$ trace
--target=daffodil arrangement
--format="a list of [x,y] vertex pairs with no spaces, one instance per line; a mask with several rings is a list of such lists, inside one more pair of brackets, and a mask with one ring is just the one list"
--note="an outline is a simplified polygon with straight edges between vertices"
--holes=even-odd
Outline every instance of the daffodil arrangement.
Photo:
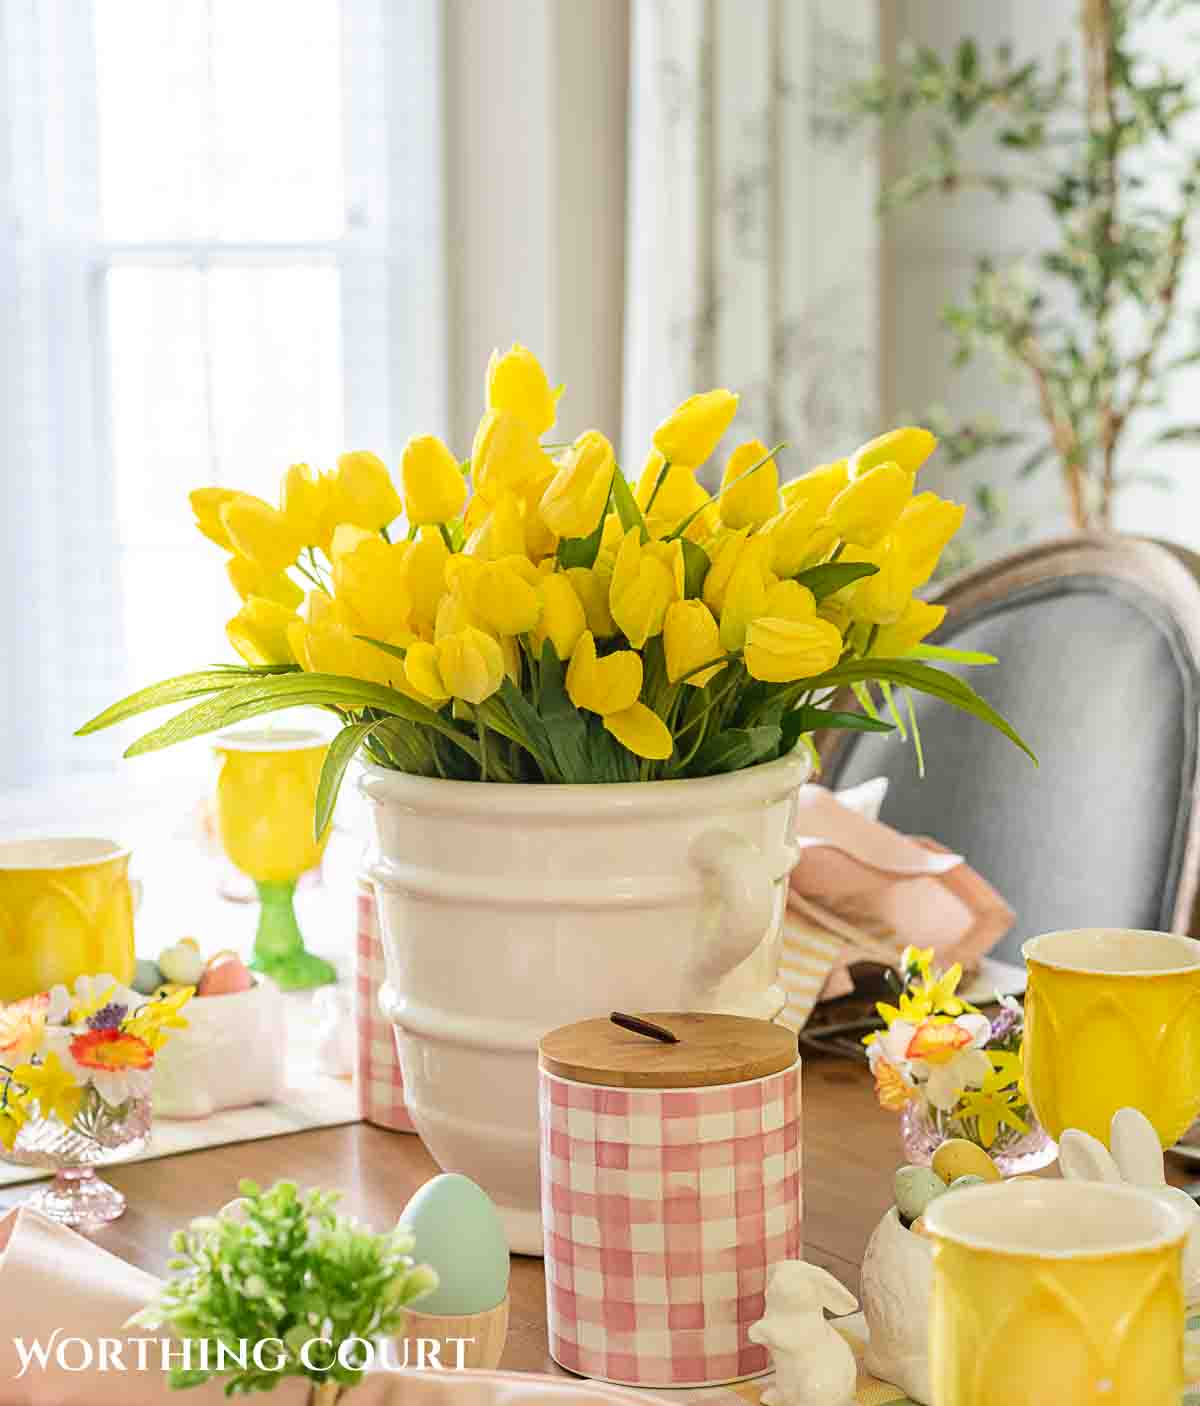
[[179,987],[148,998],[126,988],[109,975],[79,976],[72,991],[63,986],[0,1007],[0,1145],[10,1152],[27,1122],[57,1118],[62,1125],[104,1146],[106,1131],[122,1124],[132,1101],[149,1094],[155,1055],[173,1031],[187,1026],[181,1011],[193,994],[193,987]]
[[[734,421],[739,397],[723,388],[692,396],[660,423],[637,483],[627,482],[603,433],[589,429],[569,444],[547,442],[560,396],[530,351],[516,345],[488,365],[485,410],[465,461],[431,434],[409,439],[400,458],[398,489],[382,460],[368,452],[344,453],[331,473],[296,463],[284,474],[278,506],[230,488],[200,488],[190,495],[197,526],[226,556],[227,575],[243,603],[226,628],[242,661],[172,679],[123,699],[79,730],[92,732],[161,705],[203,699],[132,744],[126,755],[140,754],[284,708],[314,704],[334,711],[345,726],[330,748],[317,803],[317,832],[322,831],[347,764],[360,747],[379,766],[431,777],[498,782],[629,782],[714,775],[778,758],[824,727],[887,730],[902,723],[879,718],[872,684],[892,703],[892,685],[933,694],[981,718],[1029,750],[1005,720],[968,685],[932,661],[995,662],[925,645],[945,611],[918,598],[966,510],[914,485],[937,441],[924,428],[899,428],[781,485],[775,450],[752,438],[733,448],[716,495],[707,494],[696,476]],[[857,689],[864,712],[838,712],[827,705],[845,685]]]
[[956,994],[963,973],[960,963],[939,974],[932,969],[932,950],[907,947],[901,955],[897,1004],[878,1002],[877,1009],[887,1028],[864,1037],[881,1107],[899,1113],[918,1103],[942,1137],[965,1137],[988,1150],[996,1144],[1029,1134],[1033,1122],[1022,1074],[1023,1010],[1011,996],[998,997],[1000,1012],[991,1020]]

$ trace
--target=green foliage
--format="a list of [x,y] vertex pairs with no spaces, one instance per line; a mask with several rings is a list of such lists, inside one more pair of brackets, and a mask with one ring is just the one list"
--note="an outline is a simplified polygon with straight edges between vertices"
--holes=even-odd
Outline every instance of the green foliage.
[[[1018,60],[1006,45],[989,54],[967,36],[946,57],[927,47],[905,49],[895,72],[881,71],[846,94],[852,113],[890,127],[918,118],[928,136],[926,151],[884,192],[880,206],[887,212],[934,193],[948,196],[975,187],[1002,198],[1018,195],[1043,203],[1052,220],[1053,240],[1036,259],[1001,267],[981,259],[966,294],[942,313],[958,365],[986,351],[1026,386],[1044,428],[1039,434],[969,423],[941,429],[952,463],[1029,438],[1014,474],[1019,482],[1054,462],[1061,477],[1072,521],[1079,529],[1111,527],[1116,497],[1125,483],[1155,477],[1142,471],[1146,443],[1133,444],[1145,411],[1161,405],[1169,377],[1200,362],[1200,323],[1193,315],[1190,346],[1168,358],[1167,348],[1182,317],[1180,278],[1200,197],[1200,154],[1184,138],[1184,125],[1200,92],[1193,35],[1181,31],[1175,71],[1144,56],[1138,44],[1141,22],[1184,12],[1173,0],[1088,0],[1080,5],[1078,56],[1063,48],[1054,60]],[[1179,442],[1200,439],[1200,426],[1169,428],[1159,439]],[[963,151],[968,134],[974,150],[991,148],[995,164],[974,165]],[[994,518],[1003,508],[1002,495],[992,492],[983,506]]]
[[[155,1301],[130,1321],[151,1330],[166,1326],[179,1341],[208,1342],[208,1369],[198,1365],[200,1349],[191,1353],[192,1370],[174,1369],[170,1385],[184,1389],[223,1375],[227,1395],[245,1395],[274,1388],[283,1377],[301,1377],[346,1389],[358,1384],[364,1373],[350,1349],[338,1360],[339,1348],[356,1338],[370,1342],[402,1331],[406,1306],[438,1285],[432,1268],[413,1265],[411,1233],[400,1227],[380,1235],[335,1212],[339,1194],[313,1189],[301,1194],[293,1182],[281,1181],[265,1192],[249,1180],[239,1186],[242,1200],[216,1217],[199,1218],[172,1237],[171,1277]],[[219,1369],[216,1365],[218,1343],[232,1353],[266,1340],[278,1340],[259,1355],[274,1371],[258,1366],[249,1355],[245,1367],[227,1357]],[[306,1344],[309,1364],[300,1360]]]

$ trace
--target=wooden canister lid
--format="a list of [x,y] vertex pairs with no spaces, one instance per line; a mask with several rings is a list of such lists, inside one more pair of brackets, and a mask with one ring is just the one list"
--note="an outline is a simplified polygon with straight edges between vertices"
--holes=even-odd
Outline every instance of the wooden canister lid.
[[701,1087],[747,1082],[785,1070],[795,1062],[799,1050],[795,1033],[768,1021],[715,1013],[640,1012],[636,1015],[676,1034],[677,1043],[665,1043],[618,1026],[607,1018],[597,1018],[561,1027],[544,1036],[539,1045],[540,1068],[561,1078],[585,1084],[631,1088],[664,1089]]

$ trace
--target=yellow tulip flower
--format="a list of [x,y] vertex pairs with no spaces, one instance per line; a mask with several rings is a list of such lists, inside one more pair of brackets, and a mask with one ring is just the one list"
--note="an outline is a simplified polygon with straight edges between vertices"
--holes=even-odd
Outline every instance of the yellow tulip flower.
[[726,389],[716,389],[691,396],[677,407],[657,428],[653,435],[653,445],[669,463],[697,467],[709,458],[737,413],[739,397]]
[[839,660],[843,646],[842,635],[835,626],[820,618],[804,622],[765,617],[752,622],[747,632],[744,651],[745,666],[752,677],[767,682],[788,682],[817,676],[834,666]]
[[663,720],[642,702],[636,702],[627,709],[606,715],[603,719],[603,726],[631,752],[640,757],[653,760],[665,760],[671,756],[674,746],[672,735]]
[[581,600],[564,573],[542,575],[537,588],[541,604],[541,613],[536,627],[531,633],[531,640],[539,656],[546,638],[551,641],[559,660],[568,660],[586,629],[586,617]]
[[556,536],[573,538],[586,537],[596,530],[609,499],[615,465],[613,449],[608,440],[598,431],[588,430],[579,436],[561,458],[559,468],[540,500],[540,515]]
[[405,559],[410,547],[406,542],[388,544],[376,533],[348,524],[340,524],[334,532],[330,549],[336,598],[351,611],[362,633],[384,640],[411,628],[412,602],[405,580]]
[[771,568],[781,577],[789,577],[820,560],[836,542],[836,533],[822,523],[833,501],[847,484],[845,460],[834,464],[820,467],[783,486],[784,511],[767,526],[773,541]]
[[586,630],[575,645],[566,674],[566,690],[575,706],[604,716],[630,708],[637,701],[643,683],[643,666],[641,657],[633,650],[621,649],[598,659],[593,635]]
[[801,505],[806,505],[815,508],[817,518],[824,514],[833,500],[849,482],[848,460],[842,459],[815,468],[782,485],[781,494],[785,508]]
[[731,578],[747,545],[750,530],[742,528],[732,532],[726,531],[707,546],[711,562],[702,587],[702,600],[716,616],[720,615]]
[[889,658],[901,658],[940,626],[946,616],[946,607],[912,598],[898,619],[894,623],[880,627],[871,652],[874,657]]
[[542,602],[536,583],[532,583],[512,565],[518,558],[507,558],[501,561],[481,563],[477,578],[467,599],[471,607],[489,629],[502,636],[513,636],[533,631],[541,616]]
[[505,665],[503,653],[497,641],[484,631],[469,626],[442,638],[435,644],[437,671],[448,696],[476,705],[484,701],[499,689],[505,675]]
[[234,550],[268,575],[274,575],[285,570],[295,562],[305,543],[289,519],[261,499],[247,494],[236,494],[219,507],[219,517]]
[[766,613],[767,593],[777,580],[764,564],[769,557],[771,544],[768,538],[756,537],[750,540],[743,549],[725,592],[719,618],[721,644],[727,652],[737,651],[743,646],[747,629],[751,621]]
[[771,518],[779,510],[779,475],[774,459],[769,459],[747,477],[742,477],[768,453],[767,447],[756,438],[738,446],[728,458],[722,479],[722,489],[718,504],[720,518],[724,525],[735,530],[745,527],[756,527]]
[[471,474],[476,493],[493,505],[504,495],[521,493],[531,481],[554,472],[553,463],[540,447],[536,434],[526,421],[509,412],[493,409],[486,412],[479,422],[471,450]]
[[849,549],[841,559],[851,561],[868,561],[879,567],[876,573],[855,582],[842,593],[855,619],[882,626],[892,624],[900,618],[911,598],[916,582],[910,565],[894,537],[890,536],[871,549]]
[[508,412],[525,422],[539,438],[553,426],[556,416],[556,406],[563,388],[551,389],[547,376],[534,355],[523,345],[516,343],[503,355],[493,350],[487,369],[486,400],[488,408]]
[[802,622],[815,618],[817,611],[816,602],[812,592],[794,580],[781,580],[767,590],[764,612],[766,616]]
[[427,634],[433,630],[440,603],[446,593],[446,571],[451,555],[439,531],[431,527],[422,527],[416,539],[407,543],[400,568],[399,581],[411,600],[410,628],[416,633]]
[[850,459],[850,477],[859,477],[881,464],[893,461],[914,476],[936,449],[938,441],[930,431],[921,427],[908,426],[892,430],[869,441],[858,448]]
[[626,533],[617,553],[610,590],[610,609],[613,619],[635,648],[641,649],[647,639],[661,632],[666,610],[673,600],[683,599],[684,587],[682,548],[679,542],[641,542],[639,529],[635,526]]
[[617,633],[617,626],[613,619],[609,605],[612,571],[600,565],[589,568],[581,567],[570,568],[564,573],[581,601],[585,614],[587,628],[596,639],[606,639]]
[[525,554],[526,536],[524,519],[516,494],[510,491],[502,494],[495,500],[489,512],[469,538],[463,550],[465,554],[493,560],[509,556]]
[[907,559],[916,589],[925,584],[933,574],[943,550],[962,525],[966,510],[965,505],[948,501],[931,492],[924,492],[915,496],[905,506],[895,527],[895,534],[900,550]]
[[[327,673],[395,687],[411,696],[415,696],[404,680],[404,662],[357,637],[364,631],[346,607],[320,589],[309,593],[306,619],[290,622],[287,632],[288,643],[297,661],[305,671]],[[412,644],[412,635],[402,634],[384,641],[400,648]]]
[[254,666],[290,663],[296,662],[288,638],[288,627],[299,619],[295,612],[272,600],[251,596],[233,618],[227,623],[226,632],[231,644],[246,662]]
[[218,487],[205,487],[191,491],[189,500],[195,519],[195,526],[210,540],[225,550],[232,552],[235,548],[220,516],[220,509],[239,495],[235,490]]
[[368,530],[382,530],[401,514],[402,504],[384,464],[375,454],[368,451],[357,451],[340,455],[331,483],[330,519],[333,525],[349,523]]
[[331,516],[334,494],[334,486],[332,477],[320,473],[304,463],[290,465],[283,478],[280,496],[280,509],[306,546],[319,546],[327,551],[332,530],[336,525]]
[[674,531],[685,519],[697,514],[683,535],[699,545],[707,540],[717,528],[718,520],[715,504],[709,502],[710,496],[696,478],[694,468],[681,464],[671,464],[656,495],[655,489],[665,462],[661,453],[653,449],[647,458],[635,492],[635,499],[643,511],[648,532],[652,538],[661,538]]
[[406,515],[411,525],[433,525],[451,521],[461,512],[467,496],[466,481],[453,454],[440,438],[432,435],[423,435],[410,438],[403,449],[401,459],[401,479]]
[[672,683],[682,681],[691,687],[703,687],[726,666],[721,662],[699,672],[690,672],[709,661],[720,660],[723,654],[717,622],[708,607],[700,600],[687,599],[673,602],[667,609],[662,633],[668,679]]
[[862,547],[872,547],[891,531],[911,495],[914,476],[890,461],[875,467],[851,482],[839,493],[830,506],[827,517],[828,526],[846,542]]
[[274,601],[288,609],[295,609],[304,601],[304,590],[283,573],[267,574],[248,559],[234,555],[226,562],[226,571],[232,585],[243,600],[255,596]]
[[414,642],[407,648],[404,664],[406,679],[411,686],[428,699],[432,706],[438,707],[449,699],[450,693],[440,673],[438,649],[436,645],[419,640]]
[[558,472],[554,464],[547,456],[545,460],[546,471],[530,480],[518,496],[518,501],[524,524],[525,538],[525,552],[531,563],[540,563],[556,553],[559,537],[543,517],[540,510],[540,502]]

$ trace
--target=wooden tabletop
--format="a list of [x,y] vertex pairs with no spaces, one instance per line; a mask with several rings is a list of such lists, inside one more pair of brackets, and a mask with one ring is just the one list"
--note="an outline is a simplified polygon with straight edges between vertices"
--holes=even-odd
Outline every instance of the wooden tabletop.
[[[215,1148],[106,1170],[103,1175],[129,1197],[125,1216],[93,1236],[99,1245],[155,1274],[165,1273],[170,1233],[197,1215],[208,1214],[236,1195],[239,1178],[250,1177],[265,1185],[285,1175],[301,1184],[343,1188],[343,1209],[379,1227],[392,1223],[416,1189],[439,1170],[416,1137],[358,1124]],[[806,1057],[804,1073],[804,1244],[806,1257],[826,1267],[856,1293],[859,1265],[869,1232],[890,1203],[891,1172],[901,1159],[897,1117],[879,1110],[865,1067],[834,1059]],[[515,1256],[512,1267],[510,1332],[503,1365],[513,1370],[558,1372],[547,1351],[542,1260]],[[17,1204],[31,1192],[28,1184],[0,1190],[0,1209]]]

